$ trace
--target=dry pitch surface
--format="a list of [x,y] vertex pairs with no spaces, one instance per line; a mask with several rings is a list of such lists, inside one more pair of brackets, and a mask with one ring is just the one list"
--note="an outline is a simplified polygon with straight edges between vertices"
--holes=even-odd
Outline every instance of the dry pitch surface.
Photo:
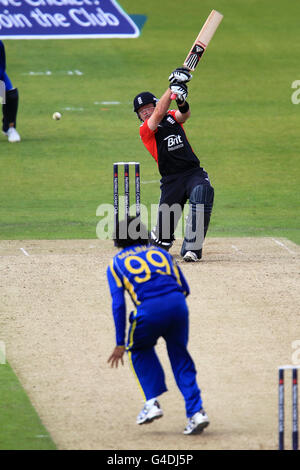
[[[204,260],[196,264],[180,264],[191,286],[191,294],[188,300],[190,311],[190,337],[189,348],[198,369],[198,381],[211,425],[199,436],[183,436],[182,431],[186,422],[183,401],[174,381],[163,341],[158,341],[157,350],[165,369],[169,391],[159,398],[165,414],[163,418],[149,425],[137,426],[134,421],[142,405],[142,398],[126,357],[124,367],[112,370],[106,363],[114,345],[114,329],[111,311],[111,301],[106,280],[106,266],[115,252],[112,243],[98,240],[16,241],[0,241],[1,295],[0,339],[6,343],[7,357],[58,447],[64,449],[275,449],[277,445],[277,367],[292,361],[293,341],[300,340],[299,325],[299,247],[285,239],[263,238],[222,239],[208,238],[205,244]],[[290,449],[290,412],[287,408],[287,445]],[[178,244],[171,250],[177,259]],[[287,390],[287,405],[290,396]]]

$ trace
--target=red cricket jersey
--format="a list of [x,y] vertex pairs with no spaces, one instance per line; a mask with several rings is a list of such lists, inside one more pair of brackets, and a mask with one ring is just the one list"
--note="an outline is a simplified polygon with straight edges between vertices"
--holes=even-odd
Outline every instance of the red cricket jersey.
[[177,121],[175,117],[176,110],[169,110],[166,115],[160,123],[157,129],[153,131],[148,127],[147,120],[140,126],[140,136],[144,145],[156,161],[158,165],[159,171],[162,176],[166,176],[183,172],[193,168],[198,168],[200,165],[200,161],[194,153],[188,141],[182,124]]

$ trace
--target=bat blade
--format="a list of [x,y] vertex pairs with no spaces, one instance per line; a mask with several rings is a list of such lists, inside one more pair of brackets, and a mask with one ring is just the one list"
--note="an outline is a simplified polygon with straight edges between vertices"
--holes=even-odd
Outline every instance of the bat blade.
[[[183,64],[189,71],[194,71],[205,51],[210,41],[214,35],[217,29],[223,18],[223,15],[219,12],[215,10],[212,10],[206,21],[203,26],[199,33],[188,54]],[[170,99],[176,99],[176,94],[172,94]]]
[[216,31],[223,18],[222,14],[215,10],[212,10],[197,37],[194,43],[185,60],[183,65],[189,69],[189,70],[194,71],[207,47],[209,43]]

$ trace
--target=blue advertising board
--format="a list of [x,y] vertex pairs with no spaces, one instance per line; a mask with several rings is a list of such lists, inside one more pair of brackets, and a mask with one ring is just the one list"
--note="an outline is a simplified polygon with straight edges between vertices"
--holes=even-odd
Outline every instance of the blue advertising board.
[[57,39],[80,38],[121,38],[138,37],[140,33],[138,28],[134,22],[115,0],[0,0],[0,39]]

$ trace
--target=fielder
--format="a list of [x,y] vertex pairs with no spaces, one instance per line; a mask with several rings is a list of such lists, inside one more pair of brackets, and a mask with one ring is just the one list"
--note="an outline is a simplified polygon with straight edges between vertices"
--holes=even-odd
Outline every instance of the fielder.
[[[154,245],[160,246],[168,251],[173,243],[175,230],[185,204],[189,199],[190,211],[190,222],[186,224],[185,235],[181,250],[181,255],[185,261],[198,261],[202,256],[202,245],[207,232],[213,207],[214,191],[206,171],[200,166],[200,162],[188,141],[182,124],[190,117],[190,108],[186,99],[188,94],[187,83],[192,77],[186,68],[177,68],[169,77],[170,85],[159,101],[151,92],[143,92],[134,97],[134,111],[142,123],[140,127],[140,136],[144,145],[156,161],[161,175],[161,194],[156,228],[151,233],[151,240]],[[172,213],[163,211],[164,205],[170,208],[175,204],[180,205],[181,213],[172,217]],[[202,239],[198,239],[198,243],[192,243],[200,223],[202,223]],[[173,92],[177,95],[177,110],[169,110]],[[199,207],[203,212],[202,219],[196,216]]]
[[[112,367],[118,367],[119,361],[123,364],[123,355],[126,349],[131,365],[144,399],[145,403],[143,408],[137,417],[136,423],[140,425],[151,422],[163,416],[163,412],[158,401],[157,397],[167,391],[165,381],[164,372],[155,351],[155,346],[158,338],[163,337],[166,342],[167,349],[173,372],[177,385],[183,395],[188,422],[183,434],[192,434],[201,432],[209,423],[208,417],[203,408],[200,390],[196,381],[196,370],[192,359],[187,350],[188,336],[188,309],[185,298],[189,293],[189,287],[180,269],[166,250],[148,244],[148,233],[144,225],[140,224],[139,238],[133,235],[132,227],[136,227],[137,218],[130,217],[127,221],[120,221],[118,234],[127,234],[126,238],[115,238],[115,245],[122,250],[115,255],[106,271],[112,299],[112,306],[116,335],[116,345],[108,361]],[[130,324],[127,343],[125,348],[126,308],[124,295],[125,291],[129,293],[134,304],[135,308],[130,314],[129,319]]]
[[3,133],[8,137],[8,141],[12,143],[17,142],[21,140],[20,136],[16,129],[16,122],[18,107],[19,97],[18,93],[18,89],[13,87],[12,83],[6,72],[6,61],[4,44],[0,40],[0,79],[5,85],[5,104],[2,104],[2,114],[3,112],[2,129]]

